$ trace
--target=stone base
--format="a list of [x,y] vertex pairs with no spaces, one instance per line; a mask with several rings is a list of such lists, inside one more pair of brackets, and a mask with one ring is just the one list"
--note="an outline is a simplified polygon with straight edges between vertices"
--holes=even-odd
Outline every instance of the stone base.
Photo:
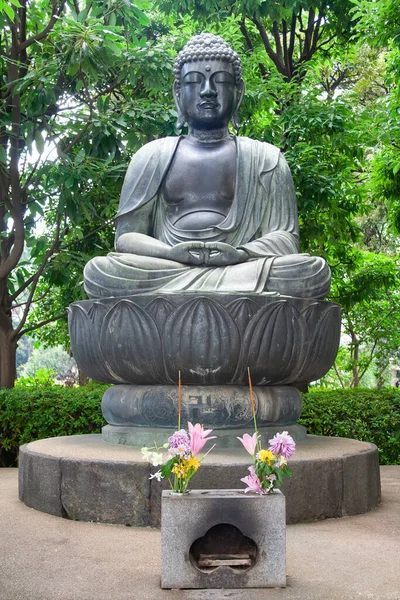
[[[102,439],[107,443],[115,445],[125,445],[140,448],[144,446],[150,447],[155,445],[162,446],[165,442],[176,430],[176,428],[121,427],[121,426],[106,425],[102,429]],[[270,439],[277,433],[286,430],[293,438],[297,443],[306,439],[306,427],[297,424],[286,426],[279,425],[268,427],[257,427],[261,438],[262,445],[265,447]],[[242,443],[236,438],[242,437],[244,433],[253,431],[251,425],[246,429],[223,429],[214,431],[218,438],[218,448],[224,449],[233,448],[243,448]]]
[[[100,435],[81,435],[40,440],[21,447],[19,467],[19,498],[28,506],[47,513],[79,521],[94,521],[139,526],[160,526],[161,489],[168,487],[148,478],[152,467],[142,460],[140,450],[127,446],[106,444]],[[309,436],[299,443],[294,458],[289,462],[294,476],[286,480],[282,489],[286,499],[286,515],[288,524],[364,513],[376,507],[380,501],[380,483],[378,450],[375,445],[350,439]],[[246,476],[250,458],[243,449],[214,450],[208,456],[192,480],[192,489],[244,489],[240,478]]]
[[[109,425],[119,426],[175,428],[178,418],[178,385],[121,385],[109,387],[102,397],[102,414]],[[248,386],[228,385],[188,386],[183,384],[182,389],[181,422],[186,424],[188,420],[194,423],[200,422],[208,429],[252,427],[253,419]],[[294,425],[300,417],[302,409],[302,398],[298,388],[288,385],[278,385],[276,386],[254,386],[253,391],[258,425],[279,426],[284,428],[288,425]]]
[[[171,589],[196,589],[201,588],[214,589],[286,587],[286,550],[285,497],[279,490],[267,496],[261,496],[236,490],[216,490],[193,490],[190,494],[181,496],[171,495],[169,491],[164,491],[162,495],[162,512],[161,535],[162,559],[161,587]],[[219,558],[217,564],[207,565],[213,555]],[[186,525],[182,528],[182,514]]]

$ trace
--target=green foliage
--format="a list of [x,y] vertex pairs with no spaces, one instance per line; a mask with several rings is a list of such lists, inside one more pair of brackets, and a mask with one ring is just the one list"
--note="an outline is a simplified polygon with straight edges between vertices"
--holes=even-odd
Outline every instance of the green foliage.
[[[0,3],[0,24],[4,25],[0,43],[1,60],[0,109],[0,187],[4,192],[0,201],[0,240],[2,261],[0,267],[0,299],[1,333],[12,341],[57,317],[62,318],[70,301],[83,299],[82,274],[83,266],[92,256],[107,252],[113,245],[113,226],[122,180],[132,152],[155,137],[173,133],[175,115],[170,94],[173,50],[168,39],[155,36],[150,18],[142,11],[148,7],[142,2],[120,2],[96,1],[33,0],[20,6],[13,0],[12,5]],[[0,356],[0,385],[12,385],[13,373],[3,371],[11,362]],[[18,307],[11,327],[10,304]],[[57,341],[65,342],[65,328]]]
[[388,388],[377,390],[363,389],[359,388],[352,390],[348,389],[344,390],[326,391],[317,392],[313,391],[303,395],[303,411],[299,423],[305,426],[309,434],[328,436],[351,438],[376,444],[379,450],[381,464],[400,464],[400,391],[395,388]]
[[102,427],[105,423],[101,413],[101,398],[107,386],[95,384],[80,388],[67,388],[56,386],[17,387],[9,390],[5,389],[0,390],[0,465],[7,466],[16,464],[19,446],[35,440],[52,437],[93,433],[100,433]]
[[39,371],[48,370],[57,377],[64,378],[74,376],[77,369],[75,361],[61,346],[56,346],[47,348],[40,347],[34,349],[30,357],[21,370],[21,375],[24,377],[36,377]]
[[16,382],[16,387],[20,387],[24,388],[29,387],[35,387],[39,386],[48,387],[53,387],[56,385],[54,379],[55,372],[51,368],[36,369],[34,373],[35,374],[26,376],[22,375]]
[[[48,387],[42,385],[15,388],[11,390],[0,390],[0,463],[4,466],[15,465],[19,446],[34,440],[52,437],[92,433],[100,433],[102,427],[105,423],[101,413],[101,398],[108,386],[97,384],[92,384],[81,388],[65,388],[57,386]],[[371,390],[358,388],[354,390],[313,391],[303,395],[303,412],[299,423],[306,426],[309,434],[352,438],[375,443],[379,448],[381,464],[400,464],[400,391],[394,388]]]

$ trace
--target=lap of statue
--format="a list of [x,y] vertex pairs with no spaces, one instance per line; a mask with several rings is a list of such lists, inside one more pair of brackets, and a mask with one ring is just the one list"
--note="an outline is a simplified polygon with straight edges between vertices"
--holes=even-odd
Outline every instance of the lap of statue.
[[255,293],[276,293],[289,296],[311,298],[324,298],[329,291],[330,279],[330,269],[322,258],[301,254],[295,254],[275,257],[253,258],[241,263],[218,267],[189,265],[166,259],[123,253],[113,252],[104,257],[96,257],[85,266],[85,287],[89,297],[127,296],[147,292],[205,292],[250,294]]

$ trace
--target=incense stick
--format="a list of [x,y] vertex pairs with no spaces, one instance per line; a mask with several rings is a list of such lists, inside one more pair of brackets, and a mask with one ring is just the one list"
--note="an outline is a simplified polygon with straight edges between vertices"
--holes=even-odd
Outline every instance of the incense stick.
[[249,390],[251,402],[252,411],[254,424],[254,427],[257,438],[257,445],[260,452],[261,449],[260,441],[259,437],[256,420],[256,412],[255,403],[252,383],[250,369],[249,367],[247,368],[248,372],[248,376]]
[[181,422],[181,397],[182,393],[181,386],[181,372],[179,369],[178,374],[178,430],[180,430]]

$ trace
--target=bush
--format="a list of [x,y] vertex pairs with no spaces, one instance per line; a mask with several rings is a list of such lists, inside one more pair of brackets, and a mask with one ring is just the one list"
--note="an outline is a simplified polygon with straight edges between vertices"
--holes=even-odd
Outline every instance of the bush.
[[299,423],[305,426],[309,434],[350,438],[375,443],[379,450],[381,464],[400,464],[400,391],[395,388],[373,389],[364,389],[357,388],[350,389],[323,391],[312,391],[303,395],[303,411]]
[[[101,413],[101,398],[108,386],[92,383],[85,387],[65,388],[57,386],[31,386],[0,390],[0,466],[16,466],[19,445],[43,438],[100,432],[105,422]],[[400,464],[400,392],[395,387],[377,390],[365,389],[351,389],[328,391],[313,391],[303,395],[303,413],[299,423],[307,427],[308,433],[317,435],[347,437],[375,443],[379,449],[381,464]]]
[[41,386],[17,387],[13,389],[0,389],[0,466],[16,466],[19,446],[28,442],[44,438],[93,433],[100,433],[102,427],[105,423],[101,411],[101,399],[104,392],[109,386],[97,384],[91,384],[84,387],[69,388],[58,386]]

